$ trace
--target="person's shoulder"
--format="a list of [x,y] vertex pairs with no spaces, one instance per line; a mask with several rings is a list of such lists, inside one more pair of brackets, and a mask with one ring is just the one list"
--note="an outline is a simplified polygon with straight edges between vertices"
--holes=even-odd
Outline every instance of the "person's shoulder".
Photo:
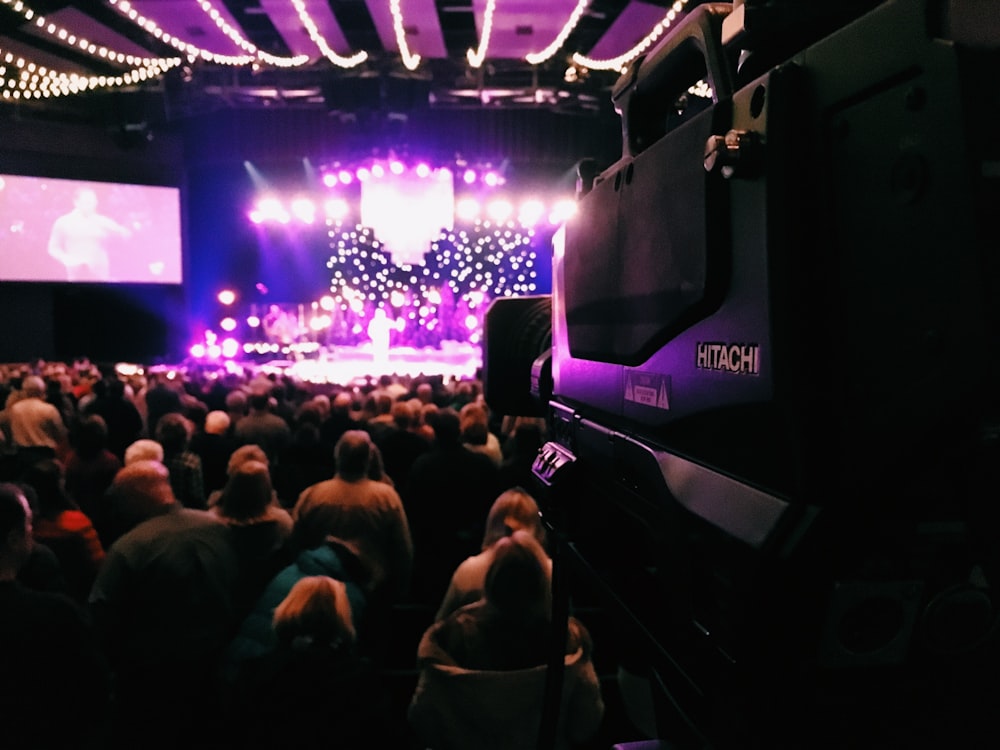
[[18,615],[24,618],[37,617],[50,632],[62,626],[82,627],[87,623],[83,609],[67,595],[59,592],[35,590],[15,582],[0,584],[0,599],[11,616]]

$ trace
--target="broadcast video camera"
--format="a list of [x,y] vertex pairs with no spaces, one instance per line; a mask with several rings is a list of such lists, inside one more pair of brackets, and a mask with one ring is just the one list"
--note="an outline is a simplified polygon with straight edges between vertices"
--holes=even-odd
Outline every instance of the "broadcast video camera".
[[622,157],[605,169],[580,164],[577,215],[555,235],[552,295],[496,301],[487,313],[483,373],[487,401],[497,414],[546,416],[549,437],[533,466],[543,510],[561,541],[560,561],[570,586],[594,592],[614,615],[621,664],[650,681],[657,735],[679,747],[958,747],[987,730],[998,690],[998,605],[1000,517],[997,390],[1000,359],[1000,253],[986,218],[999,205],[1000,145],[989,133],[1000,112],[1000,20],[988,1],[897,0],[822,4],[748,0],[698,5],[623,74],[611,93],[624,133]]

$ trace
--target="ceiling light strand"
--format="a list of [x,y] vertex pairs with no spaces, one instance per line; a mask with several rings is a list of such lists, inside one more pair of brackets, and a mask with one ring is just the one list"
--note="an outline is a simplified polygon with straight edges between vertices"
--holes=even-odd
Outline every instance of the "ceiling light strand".
[[0,2],[21,16],[50,37],[78,51],[95,58],[99,58],[107,62],[140,67],[148,67],[170,58],[141,57],[116,51],[104,46],[96,44],[71,32],[55,23],[47,21],[45,17],[39,14],[22,0],[0,0]]
[[21,57],[16,57],[14,53],[0,49],[0,98],[7,100],[25,100],[58,97],[98,89],[118,88],[135,85],[160,76],[183,62],[181,58],[158,58],[148,65],[138,66],[119,75],[111,76],[84,75],[54,71]]
[[558,35],[549,45],[539,52],[530,53],[525,56],[525,60],[529,63],[533,65],[539,64],[548,60],[562,47],[569,35],[576,27],[582,17],[584,11],[589,4],[591,0],[578,0],[577,4],[569,18]]
[[408,70],[413,71],[418,67],[421,59],[420,55],[411,53],[408,46],[405,36],[405,29],[401,7],[400,0],[390,0],[390,9],[393,20],[393,27],[398,48],[400,52],[403,64]]
[[305,28],[310,38],[328,60],[339,67],[347,69],[357,66],[368,58],[368,53],[362,50],[349,57],[343,57],[334,51],[320,32],[314,21],[307,11],[303,0],[291,0],[300,20]]
[[476,52],[471,49],[467,50],[467,58],[470,65],[474,68],[479,68],[484,62],[489,45],[496,3],[495,0],[488,0],[485,11],[483,23],[482,34],[480,40],[479,48]]
[[239,31],[226,21],[220,13],[209,0],[197,0],[199,6],[210,18],[223,33],[235,44],[248,53],[253,55],[266,64],[287,68],[301,66],[309,62],[309,57],[303,54],[292,57],[285,57],[277,56],[260,49],[241,35]]
[[622,73],[629,63],[641,55],[660,38],[673,23],[687,4],[688,0],[676,0],[662,20],[656,24],[647,36],[629,51],[614,58],[603,60],[598,60],[576,53],[572,57],[574,63],[583,67],[594,70],[615,70]]
[[256,62],[256,55],[221,55],[184,41],[162,30],[155,21],[144,16],[136,11],[127,0],[108,0],[111,6],[138,26],[155,37],[187,55],[190,60],[201,59],[222,65],[241,66]]

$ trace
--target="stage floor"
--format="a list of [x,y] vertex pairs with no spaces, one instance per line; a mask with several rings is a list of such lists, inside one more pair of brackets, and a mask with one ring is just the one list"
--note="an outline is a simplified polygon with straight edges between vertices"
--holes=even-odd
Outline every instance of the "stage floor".
[[257,366],[261,369],[285,373],[299,380],[312,383],[361,384],[369,377],[376,378],[385,374],[414,377],[420,375],[439,375],[449,379],[473,379],[482,365],[482,351],[480,346],[467,343],[446,342],[440,349],[431,348],[417,349],[410,347],[398,347],[390,349],[387,358],[376,357],[369,343],[354,347],[339,346],[334,348],[326,347],[311,355],[297,360],[273,360]]

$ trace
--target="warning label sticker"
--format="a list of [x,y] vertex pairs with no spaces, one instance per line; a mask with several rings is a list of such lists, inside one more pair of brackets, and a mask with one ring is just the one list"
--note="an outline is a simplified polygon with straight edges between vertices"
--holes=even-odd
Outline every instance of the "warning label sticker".
[[624,399],[628,401],[645,406],[665,410],[670,409],[670,376],[657,373],[649,373],[626,371]]

